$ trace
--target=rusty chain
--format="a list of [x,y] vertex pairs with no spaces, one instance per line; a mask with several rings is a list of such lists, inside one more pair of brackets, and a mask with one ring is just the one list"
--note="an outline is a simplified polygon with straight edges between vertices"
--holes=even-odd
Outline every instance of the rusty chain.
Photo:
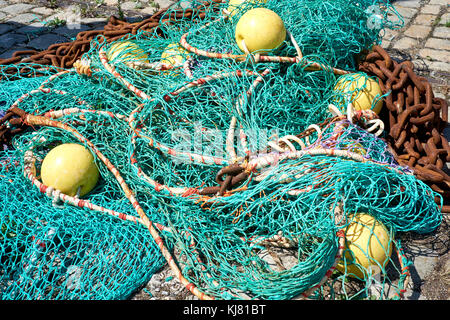
[[[446,100],[434,96],[431,85],[426,78],[418,76],[414,71],[414,66],[411,61],[398,62],[392,59],[386,51],[379,46],[374,46],[372,51],[360,65],[360,70],[378,78],[383,94],[390,93],[384,100],[388,112],[385,121],[388,132],[387,140],[399,164],[411,167],[417,177],[428,184],[432,189],[442,195],[446,200],[450,199],[450,176],[443,170],[446,163],[450,161],[450,148],[449,143],[442,132],[448,123],[448,106]],[[444,206],[443,211],[450,212],[450,206]]]

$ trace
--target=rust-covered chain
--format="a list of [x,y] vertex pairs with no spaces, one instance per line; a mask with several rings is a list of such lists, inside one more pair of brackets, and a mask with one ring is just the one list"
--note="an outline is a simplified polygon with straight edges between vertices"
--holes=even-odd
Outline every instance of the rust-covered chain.
[[239,185],[243,182],[249,177],[249,173],[245,169],[244,167],[237,163],[235,163],[224,167],[220,169],[216,176],[216,181],[218,185],[216,186],[205,187],[198,193],[201,195],[208,196],[212,196],[216,195],[223,196],[226,192]]
[[[430,83],[423,77],[418,76],[414,71],[414,67],[411,61],[398,62],[392,59],[384,49],[379,46],[374,46],[373,50],[366,57],[360,65],[360,70],[378,78],[383,94],[391,92],[385,99],[385,104],[387,111],[386,127],[388,128],[388,141],[396,159],[401,164],[412,168],[417,177],[428,184],[432,189],[440,194],[446,199],[450,199],[450,176],[443,169],[445,165],[450,159],[450,148],[449,143],[442,133],[448,122],[448,106],[445,100],[434,96]],[[447,205],[444,211],[450,211]]]
[[27,127],[29,126],[25,124],[24,120],[26,116],[26,112],[21,109],[15,107],[8,110],[2,118],[0,118],[0,150],[3,151],[6,149],[11,142],[12,137],[24,131]]

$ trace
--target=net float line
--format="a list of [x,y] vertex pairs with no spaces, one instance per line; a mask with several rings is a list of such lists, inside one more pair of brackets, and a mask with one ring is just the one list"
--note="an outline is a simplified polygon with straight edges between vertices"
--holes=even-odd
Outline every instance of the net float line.
[[[265,62],[286,63],[302,63],[302,66],[309,71],[316,71],[321,70],[330,71],[337,75],[342,75],[352,73],[351,71],[347,71],[335,68],[315,62],[309,61],[304,58],[298,45],[291,33],[287,32],[299,56],[293,57],[269,56],[261,54],[256,54],[254,55],[249,52],[240,55],[224,53],[219,53],[202,50],[193,46],[188,43],[187,38],[191,33],[191,30],[182,35],[179,42],[182,47],[189,51],[201,56],[216,59],[231,59],[239,62],[246,61],[248,58],[255,63]],[[208,22],[195,31],[198,32],[208,27],[212,24],[220,22],[228,19],[229,18],[225,15],[215,21]]]

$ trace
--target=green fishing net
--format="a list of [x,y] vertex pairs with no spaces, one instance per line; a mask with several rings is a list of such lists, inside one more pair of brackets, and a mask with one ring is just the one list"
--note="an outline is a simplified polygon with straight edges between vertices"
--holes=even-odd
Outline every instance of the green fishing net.
[[[409,263],[395,234],[405,232],[428,233],[440,226],[441,214],[435,200],[438,195],[414,176],[411,170],[398,165],[384,140],[381,120],[370,110],[345,113],[356,89],[343,96],[334,89],[342,74],[356,71],[357,56],[381,40],[383,29],[400,27],[401,19],[389,3],[382,1],[268,1],[264,3],[247,2],[228,17],[228,2],[181,1],[166,11],[156,32],[142,32],[108,44],[104,37],[97,37],[73,69],[62,71],[44,67],[23,72],[28,64],[18,65],[16,74],[2,72],[0,86],[2,111],[17,107],[26,112],[27,129],[14,136],[1,154],[1,186],[4,195],[1,214],[0,291],[2,299],[127,299],[167,263],[177,277],[192,293],[201,298],[230,299],[287,299],[306,297],[315,299],[398,298],[404,293]],[[100,173],[100,180],[91,192],[81,198],[64,195],[56,189],[42,184],[40,172],[43,159],[52,148],[63,143],[79,143],[90,149]],[[263,56],[241,52],[234,39],[234,27],[241,14],[255,6],[264,6],[280,15],[290,35],[281,47]],[[372,263],[368,271],[351,253],[344,233],[362,212],[384,225],[389,242],[367,225],[370,240],[386,258],[381,262],[369,256],[364,244],[360,249]]]

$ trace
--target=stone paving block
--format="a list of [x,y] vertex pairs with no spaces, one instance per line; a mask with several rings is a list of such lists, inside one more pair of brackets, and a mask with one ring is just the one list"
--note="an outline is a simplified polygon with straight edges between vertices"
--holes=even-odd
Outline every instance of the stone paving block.
[[437,259],[436,257],[421,255],[415,255],[414,258],[414,268],[417,274],[420,278],[422,280],[426,278],[434,269],[436,262],[437,264]]
[[399,0],[399,1],[394,2],[395,6],[399,6],[412,8],[416,8],[420,7],[420,4],[421,0]]
[[28,43],[28,46],[38,50],[44,50],[48,48],[49,46],[53,44],[67,42],[68,40],[67,38],[57,34],[49,33],[51,34],[45,34],[36,38],[32,40]]
[[170,6],[175,3],[177,2],[173,0],[155,0],[152,2],[159,4],[159,6],[161,9],[166,8]]
[[383,39],[382,40],[381,47],[385,49],[386,49],[390,46],[391,42],[391,41]]
[[450,51],[450,40],[446,39],[433,38],[430,38],[426,41],[425,46],[425,47],[433,49]]
[[51,9],[52,8],[42,7],[36,7],[38,8],[34,8],[30,11],[32,12],[40,14],[44,16],[48,16],[54,14],[55,14],[55,10]]
[[[426,58],[423,58],[419,57],[418,59],[412,60],[412,62],[416,71],[426,71],[430,72],[430,76],[433,77],[438,71],[440,74],[445,73],[450,73],[450,63],[448,63],[440,61],[432,61]],[[441,94],[444,98],[445,98],[445,95]],[[435,91],[435,97],[437,93]]]
[[41,22],[35,22],[17,29],[16,32],[26,34],[36,34],[41,33],[46,31],[47,29],[43,23]]
[[413,23],[417,25],[432,26],[435,21],[436,21],[437,17],[436,15],[426,14],[420,14],[416,16],[416,17],[413,21]]
[[16,47],[13,49],[11,49],[4,52],[0,54],[0,59],[6,59],[11,58],[14,53],[15,52],[21,50],[19,51],[26,50],[30,50],[25,47]]
[[[439,61],[432,61],[429,63],[427,63],[428,67],[432,70],[433,70],[450,73],[450,63],[443,62]],[[450,162],[449,163],[450,165]]]
[[399,6],[398,7],[396,3],[394,3],[394,6],[400,15],[404,18],[412,18],[418,11],[418,9],[416,8],[408,8]]
[[109,6],[117,6],[119,0],[104,0],[104,3]]
[[416,25],[412,25],[403,33],[406,35],[413,38],[418,39],[425,39],[430,33],[432,29],[432,27],[430,26]]
[[136,10],[136,5],[138,4],[134,1],[128,1],[121,3],[121,6],[120,6],[122,10]]
[[46,17],[46,22],[49,22],[55,20],[55,19],[66,20],[67,16],[68,16],[67,12],[63,11],[56,11],[50,16]]
[[145,8],[139,10],[139,12],[147,15],[151,15],[157,11],[158,9],[155,7],[151,6],[148,6],[144,7]]
[[395,42],[393,46],[393,48],[400,50],[406,50],[410,49],[414,47],[420,43],[416,40],[408,37],[403,37]]
[[446,27],[436,27],[433,32],[433,37],[448,39],[450,39],[450,28]]
[[442,50],[438,50],[426,48],[419,50],[419,54],[422,58],[427,59],[431,61],[439,61],[443,62],[450,63],[450,56],[447,51]]
[[79,32],[80,32],[92,29],[88,26],[83,24],[81,24],[77,26],[75,25],[67,25],[61,26],[53,30],[54,33],[70,38],[75,38]]
[[439,22],[440,25],[444,25],[449,22],[450,22],[450,13],[446,13],[442,15]]
[[450,4],[450,0],[429,0],[431,1],[427,4],[432,5],[449,6]]
[[103,17],[97,17],[95,18],[81,18],[81,23],[84,24],[92,24],[107,23],[107,22],[109,18]]
[[34,7],[34,6],[29,4],[19,3],[20,4],[15,4],[4,7],[0,9],[1,11],[10,15],[16,15],[25,12],[29,11],[30,9]]
[[9,48],[18,43],[20,43],[25,41],[29,38],[26,36],[21,34],[11,33],[7,33],[1,36],[0,37],[0,48]]
[[421,8],[420,12],[424,14],[429,14],[438,15],[440,11],[441,7],[438,5],[425,5],[425,6]]
[[0,35],[5,33],[13,29],[13,26],[9,24],[2,24],[4,23],[0,24]]
[[28,24],[35,22],[41,19],[41,16],[38,15],[34,13],[24,13],[13,17],[5,21],[11,23]]
[[398,34],[397,30],[385,29],[384,32],[380,32],[381,37],[382,35],[382,40],[385,41],[389,41],[389,42],[393,40]]

